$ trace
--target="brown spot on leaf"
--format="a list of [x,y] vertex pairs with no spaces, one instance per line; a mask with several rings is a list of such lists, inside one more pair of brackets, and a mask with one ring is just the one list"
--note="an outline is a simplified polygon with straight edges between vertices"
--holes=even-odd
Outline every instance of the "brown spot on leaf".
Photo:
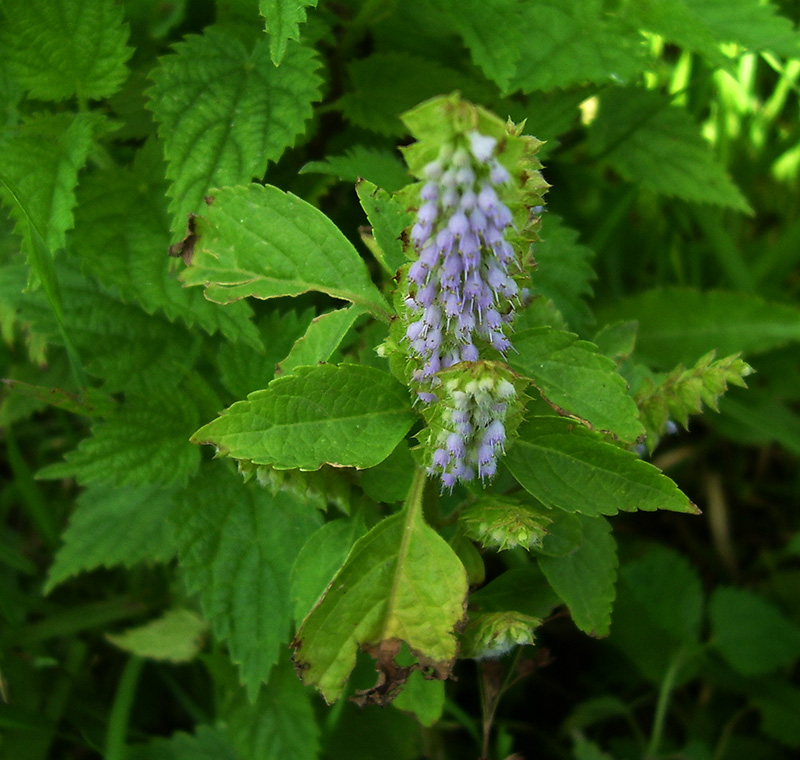
[[198,239],[195,228],[195,220],[197,216],[191,212],[188,216],[187,227],[187,232],[184,238],[180,242],[172,244],[168,250],[169,257],[180,257],[187,266],[191,266],[195,245]]

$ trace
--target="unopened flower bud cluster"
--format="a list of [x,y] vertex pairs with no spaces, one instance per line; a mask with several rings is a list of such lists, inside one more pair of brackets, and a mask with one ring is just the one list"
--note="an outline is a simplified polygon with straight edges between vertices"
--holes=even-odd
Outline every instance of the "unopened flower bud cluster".
[[437,400],[438,372],[461,362],[477,362],[485,345],[504,355],[511,348],[504,327],[512,318],[513,302],[520,290],[513,276],[520,270],[514,250],[505,237],[512,224],[512,213],[499,197],[498,189],[510,182],[510,174],[495,156],[497,140],[474,131],[461,138],[461,144],[449,143],[443,146],[437,159],[424,166],[425,183],[420,192],[420,204],[410,236],[418,256],[408,271],[405,301],[408,311],[408,323],[405,335],[408,354],[418,366],[413,375],[420,399],[429,404]]
[[498,457],[503,451],[507,433],[505,422],[510,406],[516,399],[517,393],[513,384],[492,370],[481,372],[482,366],[489,363],[478,364],[478,372],[446,373],[440,391],[443,397],[437,423],[430,433],[429,446],[434,449],[428,474],[439,474],[444,487],[451,488],[459,481],[468,482],[476,478],[485,479],[491,478],[496,474]]

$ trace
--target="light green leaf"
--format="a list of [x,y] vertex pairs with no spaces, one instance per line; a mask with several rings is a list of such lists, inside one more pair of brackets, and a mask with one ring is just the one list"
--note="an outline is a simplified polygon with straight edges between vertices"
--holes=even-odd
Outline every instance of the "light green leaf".
[[516,352],[508,358],[512,368],[530,378],[542,395],[559,413],[574,417],[601,431],[610,432],[623,441],[630,443],[643,436],[645,431],[638,418],[638,410],[612,360],[598,352],[594,344],[579,340],[578,336],[544,327],[525,330],[512,337]]
[[421,672],[415,671],[409,677],[404,689],[392,703],[395,708],[413,714],[422,726],[431,727],[441,718],[445,703],[445,684],[440,681],[425,679]]
[[325,161],[315,161],[305,164],[300,171],[301,174],[312,173],[319,173],[334,176],[344,181],[355,183],[360,179],[372,182],[389,192],[394,192],[410,182],[411,177],[397,154],[387,149],[371,148],[361,145],[356,145],[343,155],[327,157]]
[[299,40],[300,35],[299,26],[306,21],[306,13],[305,6],[317,7],[317,0],[259,0],[259,12],[265,18],[266,30],[270,37],[270,50],[271,58],[275,66],[280,65],[286,53],[289,40]]
[[533,417],[519,427],[519,438],[509,450],[505,462],[512,474],[523,487],[546,506],[589,516],[611,515],[624,511],[665,509],[678,512],[697,513],[697,509],[673,482],[652,465],[639,459],[635,454],[604,441],[596,434],[566,419],[553,417]]
[[692,202],[719,205],[752,214],[749,203],[728,176],[724,168],[715,158],[708,143],[702,137],[698,126],[688,112],[672,105],[667,98],[655,92],[633,87],[609,89],[602,94],[598,116],[590,127],[589,148],[623,177],[646,189]]
[[163,163],[155,154],[155,145],[149,144],[138,153],[132,168],[116,167],[94,172],[83,180],[79,189],[74,231],[70,237],[71,248],[80,258],[83,270],[95,276],[105,287],[116,288],[124,302],[136,301],[149,315],[160,309],[171,321],[179,318],[190,327],[196,323],[209,333],[221,332],[231,341],[245,341],[250,352],[262,345],[257,330],[250,320],[252,309],[245,303],[231,304],[225,307],[209,302],[199,290],[181,287],[174,274],[171,260],[165,255],[170,244],[169,221],[163,202],[167,184],[162,178]]
[[75,478],[80,484],[107,483],[116,485],[185,484],[200,464],[199,450],[189,444],[189,436],[199,420],[198,408],[191,398],[176,392],[169,399],[133,397],[113,416],[92,426],[92,435],[82,440],[76,449],[66,454],[64,462],[53,464],[39,471],[38,477],[45,479]]
[[57,585],[78,573],[103,567],[131,566],[144,561],[162,562],[170,559],[174,552],[171,532],[165,529],[165,524],[174,507],[175,489],[149,485],[138,487],[117,487],[106,485],[95,485],[81,492],[62,538],[63,544],[56,554],[53,564],[49,570],[44,592],[48,593]]
[[635,356],[656,369],[671,369],[677,364],[691,365],[712,349],[725,356],[740,352],[747,354],[765,352],[800,339],[800,309],[792,305],[765,301],[754,295],[721,291],[701,292],[686,288],[659,288],[627,298],[602,311],[604,322],[619,319],[636,319],[639,325]]
[[361,697],[365,701],[387,702],[404,683],[404,674],[394,672],[393,658],[400,650],[401,642],[405,642],[424,668],[440,680],[449,676],[458,651],[454,629],[463,616],[468,585],[464,567],[447,543],[422,520],[421,509],[408,506],[415,500],[412,495],[403,512],[384,519],[354,545],[346,562],[331,583],[325,595],[304,621],[294,640],[295,660],[304,681],[317,687],[329,704],[338,699],[355,664],[358,647],[364,647],[376,657],[382,676],[377,687]]
[[249,296],[264,299],[296,295],[315,290],[360,305],[388,320],[390,313],[386,301],[371,281],[364,261],[334,223],[319,210],[297,197],[273,187],[252,184],[244,187],[228,188],[216,192],[212,203],[196,221],[197,240],[194,244],[192,265],[181,274],[187,285],[205,285],[208,299],[226,304]]
[[616,546],[609,523],[601,517],[580,516],[583,538],[581,546],[572,553],[562,557],[539,557],[539,565],[551,586],[568,607],[576,626],[592,636],[607,636],[610,629],[611,613],[615,592],[616,570],[618,565]]
[[355,306],[345,308],[326,313],[314,319],[309,325],[304,335],[298,339],[287,356],[277,364],[276,374],[280,375],[291,374],[298,366],[308,366],[326,362],[336,350],[358,317],[366,312],[363,308]]
[[220,27],[211,26],[200,36],[190,36],[175,46],[175,54],[162,58],[152,77],[154,85],[148,92],[167,161],[173,219],[171,229],[175,236],[185,231],[187,214],[200,211],[211,188],[245,183],[264,175],[268,161],[276,161],[302,131],[312,111],[312,103],[319,99],[320,78],[317,73],[318,62],[312,49],[296,44],[289,46],[279,70],[271,63],[268,39],[260,39],[249,52],[233,32]]
[[408,431],[414,421],[406,389],[388,374],[369,367],[354,365],[322,365],[297,369],[296,374],[275,379],[266,389],[252,393],[247,400],[235,403],[218,418],[199,430],[191,439],[196,443],[211,443],[228,456],[282,469],[316,470],[325,463],[362,469],[374,466],[387,457]]
[[723,587],[715,590],[710,601],[709,614],[712,630],[711,640],[724,659],[736,670],[746,676],[766,674],[790,665],[800,656],[800,628],[789,620],[765,598],[745,589]]
[[367,180],[362,180],[356,184],[356,191],[362,207],[372,228],[372,233],[377,249],[371,248],[384,269],[390,276],[394,276],[397,271],[406,261],[402,243],[400,239],[402,232],[413,223],[413,215],[409,212],[392,196]]
[[126,63],[134,51],[127,44],[130,29],[123,22],[123,7],[112,0],[94,0],[90,3],[77,3],[70,0],[49,0],[45,2],[29,2],[25,0],[4,0],[3,9],[6,20],[0,31],[0,60],[4,59],[14,77],[37,99],[61,101],[74,96],[80,100],[105,98],[116,92],[127,75]]
[[173,609],[166,612],[159,618],[139,627],[128,629],[119,634],[108,634],[107,639],[116,646],[137,656],[176,663],[188,662],[195,658],[203,646],[207,623],[194,612],[183,609]]
[[209,465],[191,489],[182,494],[172,520],[182,576],[190,592],[198,594],[204,615],[218,638],[227,642],[233,662],[239,665],[241,680],[252,700],[278,660],[280,647],[289,639],[292,614],[289,579],[292,565],[302,546],[321,523],[317,510],[285,492],[273,494],[254,483],[245,484],[228,468]]

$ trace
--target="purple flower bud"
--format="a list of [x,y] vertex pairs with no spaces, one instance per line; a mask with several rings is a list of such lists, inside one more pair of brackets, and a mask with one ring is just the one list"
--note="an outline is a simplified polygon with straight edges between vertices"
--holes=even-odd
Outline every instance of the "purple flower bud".
[[473,131],[468,136],[470,143],[470,149],[473,155],[478,161],[483,163],[487,162],[491,159],[497,141],[492,137],[481,135],[478,131]]
[[425,348],[432,351],[440,347],[442,339],[442,332],[438,329],[433,329],[428,331],[425,341]]
[[451,413],[451,419],[454,424],[461,424],[468,423],[470,418],[469,412],[465,410],[453,410]]
[[447,292],[444,297],[444,313],[449,318],[455,317],[460,311],[460,300],[456,294],[452,292]]
[[446,209],[454,208],[459,205],[460,199],[459,193],[454,188],[448,188],[443,194],[441,200],[442,207]]
[[428,239],[431,233],[431,226],[417,222],[412,228],[411,235],[412,241],[419,247]]
[[441,185],[446,188],[454,188],[457,183],[456,170],[453,168],[448,168],[442,175],[439,181]]
[[470,187],[475,181],[475,173],[468,165],[458,170],[456,177],[458,184],[464,187]]
[[477,201],[477,197],[473,190],[468,189],[462,194],[460,202],[460,206],[464,211],[468,211],[473,210],[475,206]]
[[506,168],[496,160],[491,163],[490,182],[495,185],[504,184],[510,180],[510,175]]
[[483,479],[492,478],[496,473],[497,469],[497,465],[496,460],[492,460],[484,464],[479,464],[478,469],[479,478]]
[[455,241],[454,233],[447,227],[443,227],[437,234],[436,239],[436,247],[441,251],[446,253],[450,251]]
[[420,192],[420,198],[425,201],[437,201],[439,194],[439,185],[435,182],[432,181],[425,184]]
[[511,224],[512,220],[512,216],[510,211],[503,203],[498,203],[494,212],[493,218],[498,227],[504,228]]
[[434,244],[430,243],[424,247],[420,253],[418,261],[428,268],[435,267],[439,259],[440,251]]
[[436,394],[427,392],[419,392],[417,395],[420,400],[427,404],[437,403],[438,397]]
[[423,315],[423,320],[426,328],[439,328],[441,325],[441,311],[437,306],[433,305],[426,309]]
[[413,262],[408,272],[408,279],[418,285],[423,285],[428,273],[428,268],[422,261],[418,260]]
[[451,433],[448,437],[446,446],[448,451],[454,456],[460,458],[464,456],[465,452],[464,438],[456,433]]
[[418,291],[417,298],[418,302],[424,307],[428,307],[432,305],[436,296],[436,289],[434,283],[428,283]]
[[475,476],[474,470],[462,462],[458,462],[454,468],[455,475],[461,480],[467,482],[473,480]]
[[443,169],[443,163],[439,160],[435,160],[426,165],[423,170],[424,175],[430,180],[437,181],[442,177]]
[[493,420],[487,427],[483,435],[482,442],[488,445],[502,445],[505,439],[505,429],[503,423],[499,420]]
[[495,332],[490,335],[489,340],[490,345],[496,350],[502,354],[505,354],[511,347],[511,343],[502,332]]
[[486,465],[494,459],[495,454],[494,449],[494,445],[484,442],[479,445],[477,452],[477,461],[479,465]]
[[433,456],[433,464],[438,467],[445,468],[449,463],[451,458],[451,454],[446,450],[441,448],[436,450]]
[[486,216],[480,208],[477,207],[473,209],[470,215],[470,224],[472,229],[477,232],[485,232],[488,224],[488,220]]
[[469,222],[463,211],[457,210],[450,218],[448,224],[448,230],[455,235],[463,236],[470,228]]
[[486,280],[490,286],[495,290],[499,290],[506,280],[508,275],[497,265],[491,265],[486,274]]
[[455,485],[456,481],[456,477],[452,473],[444,472],[441,476],[441,480],[444,487],[452,489]]
[[447,354],[442,361],[442,365],[444,368],[448,368],[460,362],[460,357],[457,352],[454,351]]
[[483,185],[478,195],[477,200],[478,206],[482,211],[488,215],[492,215],[499,202],[496,193],[489,183]]
[[477,348],[474,344],[470,343],[461,348],[461,355],[462,361],[470,362],[474,362],[478,361],[479,357],[479,353]]
[[420,207],[416,217],[418,222],[427,226],[434,222],[438,213],[438,209],[435,202],[427,202]]
[[500,329],[502,322],[499,312],[493,308],[487,308],[483,315],[483,321],[487,327],[493,330]]
[[406,338],[412,342],[416,341],[422,334],[426,327],[426,326],[422,320],[410,323],[406,331]]
[[437,353],[433,353],[423,367],[422,374],[424,378],[430,377],[436,373],[441,369],[440,359]]
[[514,260],[514,252],[512,247],[505,239],[498,241],[492,245],[492,249],[499,262],[505,265]]

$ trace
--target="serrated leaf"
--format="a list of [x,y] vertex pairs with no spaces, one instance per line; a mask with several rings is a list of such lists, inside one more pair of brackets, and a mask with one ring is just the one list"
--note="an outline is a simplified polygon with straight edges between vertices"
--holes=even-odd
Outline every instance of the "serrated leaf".
[[302,167],[299,174],[312,173],[319,173],[334,176],[344,181],[355,183],[360,179],[372,182],[389,192],[394,192],[410,182],[411,178],[402,162],[396,153],[386,149],[372,148],[361,145],[356,145],[343,155],[329,156],[326,160],[309,162]]
[[331,583],[325,595],[304,621],[293,642],[295,662],[305,683],[317,686],[328,704],[338,699],[355,664],[358,646],[368,648],[378,660],[378,667],[386,678],[376,688],[378,701],[389,700],[405,680],[399,672],[390,675],[393,657],[399,652],[401,642],[405,642],[423,666],[440,680],[449,677],[457,652],[454,629],[463,616],[468,587],[466,573],[461,562],[444,540],[423,522],[420,509],[411,510],[407,505],[403,512],[384,519],[354,545],[346,561]]
[[536,265],[532,278],[534,292],[551,300],[574,330],[581,331],[593,323],[594,319],[585,299],[592,295],[591,281],[596,278],[590,262],[595,252],[578,242],[578,233],[562,224],[559,218],[546,213],[542,218],[541,241],[534,246]]
[[202,609],[216,636],[228,644],[233,662],[239,666],[241,680],[252,700],[278,660],[280,646],[289,639],[292,614],[289,580],[291,567],[302,546],[322,522],[316,510],[285,492],[271,493],[254,483],[245,484],[228,468],[209,465],[190,491],[182,493],[172,519],[182,576],[190,592],[199,594]]
[[362,180],[356,184],[356,191],[361,205],[371,226],[375,244],[377,245],[376,258],[390,276],[394,276],[397,271],[406,261],[400,237],[403,231],[413,223],[413,216],[394,197],[367,180]]
[[200,725],[194,735],[181,732],[174,733],[168,739],[162,738],[155,739],[147,744],[130,745],[127,750],[129,760],[240,760],[228,737],[221,729]]
[[77,449],[67,453],[64,462],[53,464],[39,471],[38,478],[55,479],[73,477],[82,485],[94,483],[105,483],[117,485],[185,484],[196,471],[200,463],[199,451],[189,443],[189,436],[200,418],[197,407],[192,399],[175,391],[169,399],[132,397],[108,420],[97,422],[92,426],[92,435],[82,440]]
[[272,61],[276,67],[280,65],[286,53],[289,40],[299,40],[299,26],[306,21],[306,6],[316,7],[318,0],[259,0],[259,12],[265,18],[266,30],[270,37],[270,52]]
[[686,288],[659,288],[624,299],[602,312],[604,322],[619,319],[636,319],[639,325],[635,356],[656,369],[671,369],[678,364],[690,365],[713,349],[723,356],[737,353],[752,354],[765,352],[800,339],[800,309],[792,305],[766,301],[755,295],[720,291],[702,292]]
[[179,318],[190,327],[197,323],[210,334],[220,331],[231,341],[244,341],[252,349],[261,345],[257,330],[250,320],[253,311],[245,302],[224,307],[208,302],[200,291],[181,287],[174,273],[167,252],[170,243],[169,218],[162,201],[168,184],[161,179],[162,163],[154,154],[154,147],[149,145],[138,154],[132,167],[99,170],[86,177],[79,188],[74,230],[70,239],[72,249],[80,258],[82,268],[97,278],[105,287],[116,288],[124,302],[137,301],[149,315],[160,309],[172,321]]
[[106,485],[95,485],[82,492],[78,498],[68,526],[62,537],[63,544],[56,554],[53,564],[49,570],[44,592],[48,593],[57,585],[78,573],[103,567],[125,566],[130,567],[142,561],[166,561],[173,555],[174,550],[170,532],[163,528],[174,507],[175,488],[166,488],[157,486],[117,487]]
[[702,137],[698,126],[688,112],[672,105],[667,98],[655,92],[633,87],[609,89],[603,94],[597,118],[592,122],[589,133],[589,148],[623,177],[649,190],[692,202],[713,204],[752,214],[751,206],[714,156],[709,145]]
[[[95,113],[51,114],[36,115],[21,124],[0,130],[0,172],[13,183],[46,245],[53,251],[64,248],[66,231],[73,226],[73,209],[76,203],[75,188],[78,182],[78,173],[85,163],[92,147],[95,134],[104,120]],[[26,222],[13,203],[10,208],[19,225]],[[18,226],[18,233],[23,234],[23,226]]]
[[553,417],[535,417],[520,425],[518,439],[507,453],[505,463],[519,483],[546,506],[589,516],[611,515],[624,511],[663,509],[696,514],[698,510],[673,482],[652,465],[639,459],[636,454],[606,442],[589,430],[566,419]]
[[181,274],[186,285],[204,285],[209,300],[226,303],[250,296],[263,299],[296,295],[315,290],[352,302],[388,319],[388,305],[369,277],[365,262],[332,221],[319,210],[297,197],[273,187],[252,184],[244,187],[228,188],[216,192],[213,202],[196,221],[192,265]]
[[618,565],[616,546],[609,523],[601,517],[580,516],[583,542],[573,553],[562,557],[539,557],[539,565],[551,586],[568,607],[576,626],[592,636],[607,636],[610,630],[611,612],[615,595],[616,570]]
[[413,714],[417,720],[422,726],[431,727],[441,718],[445,704],[445,684],[440,681],[425,679],[421,672],[415,671],[409,677],[404,689],[391,704],[402,711]]
[[748,676],[765,674],[790,665],[800,656],[800,628],[789,620],[765,598],[745,589],[723,587],[715,590],[710,601],[709,612],[713,644],[727,662],[737,671]]
[[312,320],[303,336],[298,339],[287,356],[278,363],[275,373],[279,375],[291,374],[297,367],[314,365],[328,361],[358,318],[366,312],[362,307],[352,306],[346,308],[328,312]]
[[127,75],[126,63],[134,51],[127,44],[129,29],[123,21],[123,8],[112,0],[94,0],[90,3],[76,3],[71,0],[7,0],[2,7],[7,21],[0,31],[0,59],[4,59],[14,77],[37,99],[61,101],[74,96],[80,100],[106,98],[117,90]]
[[638,410],[612,360],[598,352],[595,345],[581,340],[575,335],[546,328],[533,328],[516,334],[512,339],[516,352],[508,358],[512,368],[530,378],[543,397],[560,412],[577,418],[602,431],[610,432],[623,441],[630,443],[642,436],[645,431],[638,418]]
[[319,99],[320,78],[317,73],[318,62],[312,49],[298,44],[289,45],[279,70],[270,61],[269,40],[261,38],[249,52],[233,31],[212,25],[200,36],[190,36],[175,46],[175,53],[163,58],[151,78],[155,85],[148,92],[167,161],[173,219],[171,230],[176,237],[185,230],[187,214],[202,210],[204,197],[211,188],[246,183],[265,174],[268,161],[276,161],[302,131],[312,111],[312,103]]
[[548,583],[537,564],[529,564],[507,570],[485,586],[470,594],[470,607],[486,612],[516,611],[535,618],[546,618],[561,601]]
[[280,469],[315,470],[325,464],[363,469],[374,466],[387,457],[408,431],[414,421],[406,389],[388,374],[369,367],[345,364],[298,368],[295,375],[275,379],[266,389],[252,393],[247,400],[238,402],[225,411],[223,415],[197,431],[192,438],[193,442],[214,444],[225,455]]
[[108,634],[107,639],[116,646],[135,655],[146,658],[176,663],[188,662],[195,658],[202,647],[207,624],[202,618],[192,611],[184,609],[173,609],[166,612],[160,617],[141,626],[126,630],[118,634]]

